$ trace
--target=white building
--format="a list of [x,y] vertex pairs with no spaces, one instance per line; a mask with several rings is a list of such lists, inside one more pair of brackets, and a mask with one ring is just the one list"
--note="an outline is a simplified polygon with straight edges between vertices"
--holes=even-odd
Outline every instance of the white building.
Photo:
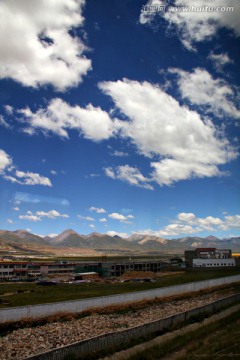
[[208,268],[219,267],[229,267],[236,266],[234,258],[199,258],[197,259],[193,259],[193,267],[204,267]]

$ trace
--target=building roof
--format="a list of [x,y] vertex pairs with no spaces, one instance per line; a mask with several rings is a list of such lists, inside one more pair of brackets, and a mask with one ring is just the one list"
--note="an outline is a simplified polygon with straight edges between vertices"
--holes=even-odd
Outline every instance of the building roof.
[[218,249],[214,248],[196,248],[195,251],[200,252],[200,251],[204,251],[208,252],[211,251],[215,251]]

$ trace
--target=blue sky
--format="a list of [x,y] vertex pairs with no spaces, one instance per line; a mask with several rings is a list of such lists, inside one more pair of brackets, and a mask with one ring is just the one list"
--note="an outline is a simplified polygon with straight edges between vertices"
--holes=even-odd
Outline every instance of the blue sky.
[[240,222],[239,143],[239,101],[240,5],[238,0],[221,1],[187,0],[162,1],[158,0],[40,0],[36,2],[28,0],[13,0],[5,2],[0,0],[0,37],[1,43],[0,66],[0,228],[9,230],[26,229],[38,235],[58,234],[69,227],[84,235],[93,231],[126,237],[134,233],[145,233],[170,239],[186,236],[207,236],[211,234],[221,238],[239,235]]

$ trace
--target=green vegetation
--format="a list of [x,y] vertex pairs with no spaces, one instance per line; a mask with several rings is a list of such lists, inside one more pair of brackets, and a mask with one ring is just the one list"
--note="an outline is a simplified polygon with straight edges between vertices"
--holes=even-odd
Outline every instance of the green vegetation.
[[130,357],[129,360],[156,360],[160,358],[164,360],[164,356],[166,359],[183,360],[192,360],[201,358],[205,360],[232,359],[240,358],[239,345],[240,311],[233,314],[225,318],[204,326],[199,329],[177,337],[160,345],[158,345]]
[[7,307],[22,306],[43,303],[63,301],[87,298],[110,295],[131,292],[151,289],[175,285],[191,282],[210,279],[220,277],[235,275],[240,272],[232,271],[225,271],[184,272],[173,274],[175,273],[158,278],[156,282],[138,283],[135,282],[131,283],[104,283],[92,283],[70,284],[59,284],[56,286],[43,286],[32,283],[2,283],[0,289],[0,308]]

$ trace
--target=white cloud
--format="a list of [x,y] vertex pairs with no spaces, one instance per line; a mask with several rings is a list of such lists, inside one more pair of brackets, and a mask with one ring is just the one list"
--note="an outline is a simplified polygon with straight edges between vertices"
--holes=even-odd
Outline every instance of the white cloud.
[[93,229],[95,229],[95,225],[94,224],[90,224],[89,227]]
[[178,236],[182,234],[187,234],[189,235],[199,231],[199,229],[197,230],[193,228],[193,227],[189,225],[175,224],[171,224],[167,226],[162,228],[162,229],[154,231],[155,230],[149,229],[141,230],[134,232],[136,233],[159,237],[167,237]]
[[[154,171],[145,177],[137,167],[126,165],[105,168],[105,174],[114,179],[119,179],[133,185],[147,189],[153,190],[153,186],[149,183],[154,181],[161,185],[170,185],[177,181],[189,179],[195,177],[210,177],[224,175],[218,167],[237,157],[237,152],[224,136],[223,132],[214,127],[210,120],[203,120],[197,112],[189,110],[186,106],[180,106],[179,102],[156,85],[145,82],[139,82],[125,79],[117,82],[103,82],[99,84],[100,89],[106,94],[111,96],[116,105],[124,116],[124,120],[110,118],[107,112],[89,105],[84,109],[78,106],[71,106],[59,98],[53,99],[46,108],[40,108],[34,113],[28,108],[17,111],[22,114],[24,122],[28,122],[28,128],[31,134],[38,129],[44,132],[51,132],[68,139],[68,130],[78,130],[84,137],[93,141],[105,140],[117,135],[125,139],[130,139],[139,153],[151,159],[150,164]],[[199,69],[201,74],[196,73],[189,74],[177,69],[172,69],[179,77],[179,86],[184,98],[188,97],[191,102],[201,105],[205,104],[209,108],[237,116],[239,112],[229,98],[233,95],[232,90],[222,81],[213,79],[206,71]],[[207,77],[207,84],[201,82],[201,75]],[[189,90],[197,90],[198,97]],[[19,179],[8,178],[8,180],[17,182]]]
[[46,212],[42,211],[38,211],[37,210],[36,215],[42,218],[45,217],[52,219],[58,218],[60,217],[65,218],[69,218],[69,215],[67,214],[60,214],[59,212],[55,210],[53,210]]
[[0,126],[2,126],[8,129],[10,128],[10,125],[7,123],[2,115],[0,115]]
[[155,181],[160,185],[170,185],[176,181],[188,179],[195,177],[209,177],[223,175],[218,167],[237,157],[238,154],[223,135],[209,120],[204,122],[198,113],[190,110],[184,106],[180,106],[179,102],[160,88],[147,82],[140,83],[140,82],[124,79],[123,81],[111,82],[103,82],[99,86],[106,94],[110,95],[121,112],[129,118],[129,121],[122,121],[118,120],[118,125],[120,133],[123,138],[130,138],[135,145],[140,153],[149,158],[154,160],[150,164],[154,169],[153,173],[146,179],[138,170],[127,165],[119,167],[115,170],[110,167],[105,169],[106,175],[114,179],[119,178],[138,186],[143,185],[150,181]]
[[199,227],[200,229],[201,227],[201,231],[205,230],[214,231],[214,227],[216,227],[218,228],[223,226],[224,222],[224,221],[219,218],[215,218],[211,216],[209,216],[205,218],[198,218],[192,213],[179,213],[177,217],[181,222],[186,223],[190,225],[194,225]]
[[127,217],[121,214],[116,213],[112,213],[108,215],[109,217],[116,220],[123,221],[127,220]]
[[[189,0],[176,0],[172,2],[171,6],[166,6],[165,11],[148,14],[141,13],[140,18],[140,24],[151,24],[157,14],[162,17],[167,21],[170,28],[175,28],[180,39],[185,47],[189,50],[194,50],[194,43],[196,43],[212,39],[216,34],[220,28],[226,28],[233,31],[236,36],[240,36],[240,21],[239,14],[240,4],[238,0],[225,0],[224,3],[220,0],[208,0],[206,5],[206,0],[192,0],[190,3]],[[166,5],[165,2],[157,0],[151,0],[146,4],[151,5]],[[226,7],[231,7],[227,11]],[[176,11],[180,8],[180,11]],[[224,4],[225,12],[223,6]]]
[[233,216],[225,216],[225,221],[227,228],[235,228],[240,229],[240,215],[235,215]]
[[18,207],[14,207],[13,210],[15,211],[19,211],[21,209]]
[[118,236],[122,238],[126,238],[129,237],[129,234],[120,232],[113,231],[109,231],[108,230],[107,235],[114,237],[114,236]]
[[137,233],[146,234],[162,237],[177,236],[184,234],[188,236],[195,233],[199,233],[203,231],[212,231],[210,232],[219,231],[225,231],[231,229],[240,229],[240,215],[226,216],[222,219],[218,218],[219,217],[208,216],[204,218],[197,217],[194,213],[180,213],[177,215],[177,219],[170,224],[156,231],[150,230],[151,229],[137,231]]
[[19,218],[21,220],[25,220],[35,222],[37,222],[43,220],[39,217],[35,215],[30,215],[26,214],[28,215],[20,215]]
[[112,156],[121,157],[127,157],[128,155],[128,153],[122,151],[118,151],[116,150],[112,153],[111,154]]
[[[90,175],[89,173],[89,177],[93,178],[98,177],[101,175],[99,174],[91,173]],[[88,178],[88,175],[87,175],[84,177]]]
[[216,115],[221,116],[227,115],[236,118],[240,118],[240,110],[236,108],[235,103],[237,103],[237,97],[234,93],[234,91],[224,80],[219,78],[215,79],[204,69],[196,68],[192,73],[184,71],[180,69],[170,69],[169,72],[177,75],[179,77],[177,81],[181,95],[184,99],[188,99],[191,103],[200,106],[205,106],[209,112],[210,111]]
[[12,219],[7,219],[7,223],[9,224],[13,224],[14,223]]
[[67,214],[62,214],[55,210],[51,210],[47,212],[41,211],[36,211],[34,215],[31,211],[26,211],[28,212],[24,215],[20,215],[18,219],[32,221],[34,222],[41,221],[45,218],[53,219],[62,218],[69,218],[69,215]]
[[5,105],[4,107],[5,111],[8,115],[13,115],[13,107],[9,105]]
[[167,226],[164,229],[159,232],[161,235],[162,236],[177,236],[181,234],[192,234],[198,232],[199,230],[198,228],[194,228],[190,225],[176,224],[171,224]]
[[140,18],[139,20],[141,24],[146,24],[151,23],[154,19],[157,13],[156,11],[148,11],[148,7],[153,7],[153,9],[157,6],[165,6],[165,1],[161,0],[149,0],[146,4],[145,6],[144,4],[141,10]]
[[134,219],[134,216],[132,215],[127,215],[127,216],[117,213],[112,213],[108,215],[111,219],[117,220],[121,222],[128,223],[129,223],[129,219]]
[[[53,238],[59,235],[60,234],[53,233],[51,233],[47,235],[48,237]],[[44,237],[46,236],[45,234]]]
[[21,185],[29,185],[34,186],[32,185],[52,186],[51,180],[48,178],[38,174],[38,173],[29,172],[25,172],[17,170],[16,170],[14,174],[15,175],[5,175],[3,176],[4,178],[5,179],[12,182],[13,183],[17,183]]
[[106,213],[106,210],[102,208],[92,207],[89,208],[90,211],[94,211],[98,213]]
[[108,221],[107,220],[106,218],[105,218],[98,219],[100,220],[98,221],[103,223]]
[[180,221],[191,223],[191,224],[195,222],[196,218],[194,214],[192,213],[179,213],[177,217]]
[[233,63],[233,62],[229,57],[227,53],[222,53],[216,54],[212,52],[211,52],[209,56],[208,57],[213,63],[216,69],[217,70],[221,72],[222,71],[223,71],[224,66],[228,64]]
[[0,174],[5,170],[11,165],[12,165],[12,160],[10,156],[3,150],[0,149]]
[[220,226],[224,223],[223,222],[220,218],[215,218],[211,216],[209,216],[204,219],[198,219],[199,226],[200,226],[204,229],[210,230],[213,229],[214,226]]
[[52,186],[50,179],[46,177],[40,175],[36,173],[29,172],[25,172],[17,170],[15,175],[16,175],[17,178],[23,179],[22,182],[18,182],[26,185],[39,185],[48,186]]
[[143,188],[153,190],[153,186],[147,183],[152,180],[143,176],[138,169],[134,167],[130,167],[129,165],[122,165],[124,166],[119,166],[114,169],[110,168],[112,167],[106,168],[104,169],[107,176],[112,178],[121,180],[133,185]]
[[81,82],[83,77],[91,68],[91,61],[86,58],[83,54],[87,49],[80,39],[70,34],[69,30],[83,25],[84,19],[82,15],[82,10],[85,0],[45,0],[31,1],[30,6],[28,0],[12,0],[5,2],[0,2],[0,16],[2,20],[0,24],[0,40],[1,44],[0,67],[0,78],[11,78],[25,86],[35,87],[45,84],[51,84],[57,89],[62,91],[71,86],[75,86]]
[[91,217],[87,217],[89,216],[85,217],[80,215],[77,215],[78,218],[82,220],[93,221],[95,221],[95,219]]
[[56,98],[51,101],[46,109],[41,108],[34,113],[28,108],[22,109],[17,111],[22,115],[24,121],[28,122],[28,127],[24,130],[31,134],[32,134],[39,129],[44,132],[50,132],[63,138],[68,138],[68,130],[76,130],[83,134],[84,137],[93,141],[105,140],[113,136],[115,131],[115,126],[107,113],[98,107],[93,107],[90,103],[85,109],[78,106],[71,106],[61,99],[60,98]]
[[179,159],[165,159],[159,162],[152,162],[151,165],[155,170],[152,175],[154,180],[161,185],[171,185],[175,182],[182,180],[190,179],[196,177],[200,178],[218,176],[222,175],[221,173],[215,165],[211,165],[199,162],[199,163],[190,162]]
[[20,171],[15,169],[15,165],[13,163],[12,159],[5,151],[0,149],[0,174],[4,179],[9,181],[13,183],[17,183],[23,185],[35,185],[52,186],[50,179],[41,175],[37,173]]

